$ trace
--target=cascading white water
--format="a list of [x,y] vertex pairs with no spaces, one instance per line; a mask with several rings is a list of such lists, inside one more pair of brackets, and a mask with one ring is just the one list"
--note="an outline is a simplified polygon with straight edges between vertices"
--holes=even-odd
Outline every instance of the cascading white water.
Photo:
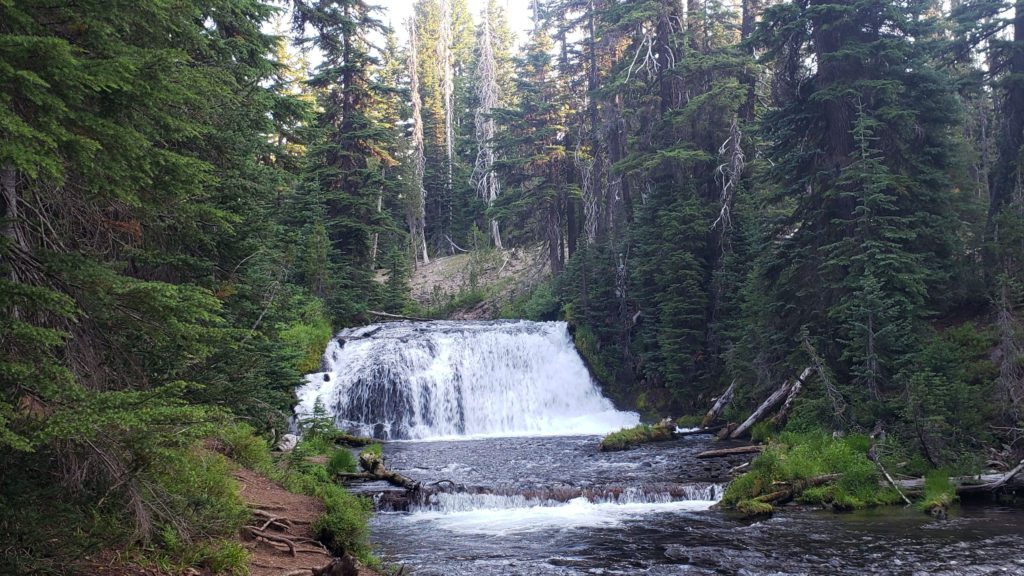
[[418,439],[475,436],[602,434],[639,423],[636,413],[617,411],[599,391],[574,347],[565,322],[437,322],[418,323],[394,322],[343,331],[329,345],[324,358],[323,372],[307,376],[307,384],[299,389],[298,418],[310,416],[319,398],[340,428],[385,439]]
[[448,514],[479,510],[504,510],[509,509],[564,506],[568,502],[577,501],[581,498],[588,503],[598,505],[624,505],[665,504],[683,501],[713,504],[721,499],[725,485],[713,483],[680,486],[676,491],[647,491],[639,487],[633,487],[622,490],[593,491],[589,494],[577,495],[567,500],[541,497],[532,497],[522,494],[497,494],[487,493],[441,492],[430,494],[426,501],[412,506],[410,511],[414,513],[437,512]]

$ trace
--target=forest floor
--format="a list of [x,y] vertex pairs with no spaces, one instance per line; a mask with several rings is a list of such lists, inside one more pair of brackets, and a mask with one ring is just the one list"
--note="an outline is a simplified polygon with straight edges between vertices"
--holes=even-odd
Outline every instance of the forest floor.
[[482,320],[498,318],[503,305],[526,295],[549,276],[546,254],[543,246],[506,250],[478,251],[433,259],[429,264],[417,266],[410,279],[412,298],[426,310],[450,309],[447,318],[461,320]]
[[[244,468],[240,468],[233,473],[240,484],[242,498],[253,509],[287,519],[290,528],[282,536],[304,542],[316,539],[311,526],[324,510],[323,503],[317,498],[290,492],[265,476]],[[249,553],[250,576],[279,576],[283,574],[302,574],[301,570],[308,570],[311,576],[313,568],[322,568],[333,560],[330,554],[306,543],[298,545],[294,556],[287,551],[264,541],[249,540],[244,543]],[[380,576],[376,572],[360,566],[359,576]]]

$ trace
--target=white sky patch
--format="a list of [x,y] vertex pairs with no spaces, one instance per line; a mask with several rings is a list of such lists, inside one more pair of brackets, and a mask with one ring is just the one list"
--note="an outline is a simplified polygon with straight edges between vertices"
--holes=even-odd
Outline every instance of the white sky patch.
[[[396,32],[400,40],[404,45],[408,35],[405,26],[406,21],[413,15],[415,0],[377,0],[373,3],[384,9],[379,12],[380,19],[390,25]],[[527,33],[532,27],[530,0],[498,0],[498,5],[504,8],[511,30],[517,35],[517,44],[523,43],[527,37]],[[487,0],[467,0],[467,5],[473,17],[475,22],[479,23],[481,10],[487,5]]]

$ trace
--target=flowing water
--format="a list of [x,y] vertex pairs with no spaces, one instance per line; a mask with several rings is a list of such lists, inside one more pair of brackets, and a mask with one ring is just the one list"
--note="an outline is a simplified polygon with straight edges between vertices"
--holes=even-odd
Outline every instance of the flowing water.
[[665,575],[741,574],[746,575],[973,575],[1024,574],[1024,511],[990,505],[956,507],[949,520],[936,521],[914,509],[893,508],[850,514],[788,509],[770,519],[750,522],[713,509],[737,460],[697,460],[695,454],[707,448],[711,439],[701,435],[609,454],[597,451],[598,434],[636,422],[636,414],[617,412],[600,395],[572,347],[564,323],[473,323],[387,324],[346,332],[328,349],[323,373],[310,376],[297,413],[309,412],[318,396],[343,428],[389,438],[412,438],[386,444],[387,467],[424,482],[424,491],[411,500],[384,484],[367,484],[358,488],[376,499],[379,511],[372,524],[372,540],[384,559],[412,567],[419,576],[636,574]]
[[310,414],[318,397],[335,417],[337,427],[386,439],[527,435],[598,434],[638,423],[637,414],[617,411],[601,394],[573,346],[565,322],[465,322],[385,323],[342,332],[328,347],[322,372],[308,376],[308,384],[299,391],[298,415]]

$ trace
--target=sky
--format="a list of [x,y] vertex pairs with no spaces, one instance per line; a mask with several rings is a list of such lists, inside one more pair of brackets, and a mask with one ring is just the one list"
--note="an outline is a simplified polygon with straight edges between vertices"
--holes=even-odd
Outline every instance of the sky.
[[[371,0],[371,2],[382,7],[381,19],[393,27],[403,42],[407,34],[404,23],[413,13],[414,0]],[[519,43],[526,39],[526,31],[531,28],[531,21],[530,0],[498,0],[499,4],[504,8],[512,31],[517,34]],[[470,11],[475,20],[479,19],[480,12],[488,0],[466,0]]]

